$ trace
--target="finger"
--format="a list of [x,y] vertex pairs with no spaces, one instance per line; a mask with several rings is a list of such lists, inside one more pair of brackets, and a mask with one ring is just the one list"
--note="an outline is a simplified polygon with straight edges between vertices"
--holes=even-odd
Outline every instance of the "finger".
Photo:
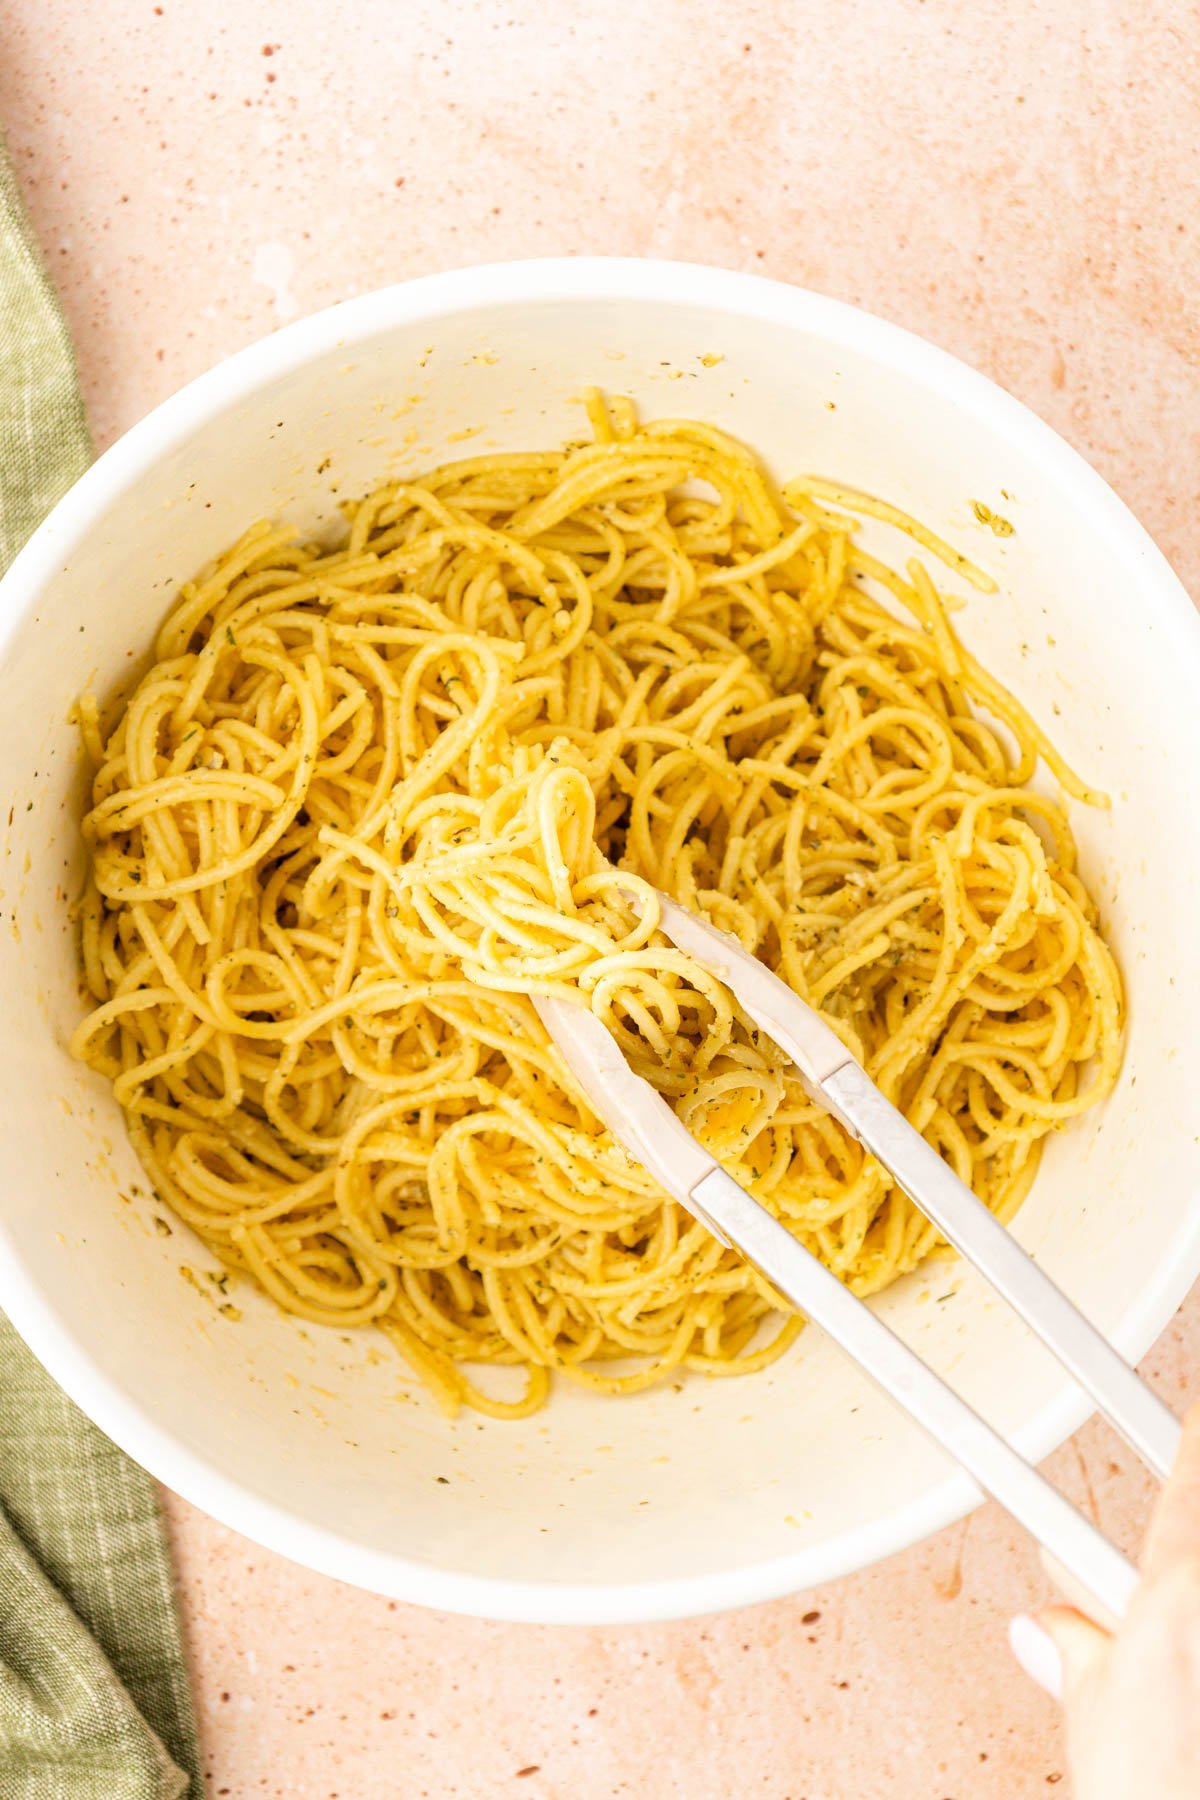
[[1175,1467],[1162,1491],[1152,1517],[1142,1559],[1146,1576],[1157,1575],[1182,1558],[1200,1555],[1200,1405],[1194,1405],[1185,1419],[1180,1450]]
[[1010,1620],[1008,1635],[1010,1646],[1014,1656],[1027,1675],[1053,1699],[1061,1701],[1063,1694],[1063,1658],[1055,1642],[1039,1621],[1029,1615],[1021,1614]]
[[1061,1696],[1068,1701],[1086,1679],[1104,1665],[1111,1648],[1112,1640],[1106,1632],[1075,1609],[1061,1606],[1045,1609],[1036,1620],[1059,1655],[1061,1671],[1060,1682]]

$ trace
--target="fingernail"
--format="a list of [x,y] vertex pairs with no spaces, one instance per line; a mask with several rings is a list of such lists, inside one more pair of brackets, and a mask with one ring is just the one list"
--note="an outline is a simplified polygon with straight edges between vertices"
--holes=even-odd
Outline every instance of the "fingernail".
[[1054,1640],[1038,1621],[1030,1615],[1019,1615],[1011,1620],[1009,1627],[1009,1643],[1015,1658],[1029,1677],[1054,1699],[1061,1700],[1063,1688],[1062,1658]]

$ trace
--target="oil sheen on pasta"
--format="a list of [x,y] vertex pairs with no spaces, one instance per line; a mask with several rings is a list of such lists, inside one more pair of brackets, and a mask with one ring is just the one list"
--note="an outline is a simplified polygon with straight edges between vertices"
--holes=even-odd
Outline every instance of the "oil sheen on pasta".
[[[81,910],[83,969],[93,1005],[72,1047],[111,1082],[154,1188],[219,1254],[291,1313],[332,1326],[382,1328],[444,1405],[519,1417],[543,1403],[554,1375],[609,1393],[629,1393],[686,1368],[724,1375],[761,1368],[799,1331],[765,1281],[660,1192],[593,1117],[537,1021],[530,993],[581,996],[723,1164],[861,1295],[920,1263],[937,1237],[881,1168],[814,1104],[719,984],[655,935],[652,897],[636,914],[613,884],[614,864],[732,930],[826,1016],[884,1091],[1002,1219],[1028,1191],[1045,1135],[1108,1092],[1120,1065],[1121,987],[1076,861],[1064,806],[1028,790],[1039,755],[1067,796],[1099,803],[951,630],[945,600],[922,562],[885,568],[856,542],[856,513],[888,518],[962,582],[993,585],[951,548],[881,504],[812,479],[775,491],[752,453],[703,422],[639,423],[628,403],[590,397],[594,442],[458,462],[380,489],[349,509],[349,537],[335,550],[261,522],[183,591],[155,643],[153,666],[108,717],[80,708],[96,779],[84,830],[92,870]],[[497,1382],[479,1364],[517,1365]]]

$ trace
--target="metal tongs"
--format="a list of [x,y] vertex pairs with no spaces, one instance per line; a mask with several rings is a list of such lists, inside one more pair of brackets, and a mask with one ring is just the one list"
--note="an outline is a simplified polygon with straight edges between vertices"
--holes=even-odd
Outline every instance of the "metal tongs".
[[[646,1081],[633,1073],[605,1025],[580,1004],[536,996],[536,1010],[598,1117],[665,1189],[724,1244],[734,1247],[846,1353],[1040,1543],[1051,1572],[1069,1597],[1100,1622],[1110,1626],[1123,1617],[1140,1576],[1132,1563],[904,1342],[715,1161]],[[807,1094],[830,1111],[888,1171],[922,1212],[1017,1312],[1093,1400],[1100,1411],[1161,1479],[1173,1467],[1181,1435],[1179,1421],[880,1091],[820,1015],[734,939],[663,895],[658,926],[669,940],[727,986],[749,1016],[793,1062]]]

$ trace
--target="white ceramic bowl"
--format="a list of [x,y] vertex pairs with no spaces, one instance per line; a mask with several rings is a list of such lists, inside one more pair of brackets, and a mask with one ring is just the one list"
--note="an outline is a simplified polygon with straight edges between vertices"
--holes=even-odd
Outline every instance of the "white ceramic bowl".
[[[1087,873],[1098,892],[1129,983],[1130,1024],[1125,1074],[1108,1106],[1053,1142],[1017,1231],[1125,1353],[1143,1353],[1200,1271],[1200,1209],[1195,1112],[1200,624],[1170,569],[1122,504],[1074,452],[1011,398],[939,350],[849,307],[757,278],[664,263],[579,260],[464,270],[380,292],[299,323],[233,357],[163,405],[103,456],[49,517],[0,588],[0,749],[12,809],[3,848],[0,966],[6,1025],[0,1050],[4,1191],[0,1209],[0,1303],[57,1380],[118,1443],[174,1489],[237,1530],[316,1569],[407,1600],[484,1615],[551,1621],[633,1620],[701,1613],[814,1585],[903,1547],[970,1508],[978,1493],[812,1331],[779,1366],[747,1380],[689,1381],[617,1401],[564,1390],[531,1422],[446,1421],[364,1337],[302,1329],[251,1294],[232,1325],[179,1272],[212,1260],[181,1226],[163,1235],[104,1083],[70,1062],[63,1045],[80,1009],[67,901],[78,885],[79,756],[68,708],[86,683],[112,686],[147,645],[178,584],[257,515],[284,515],[315,528],[389,469],[486,449],[551,444],[583,430],[576,395],[591,382],[633,395],[646,413],[707,417],[756,445],[779,471],[831,473],[906,506],[998,575],[996,597],[971,596],[960,626],[983,660],[1027,702],[1076,764],[1115,798],[1111,813],[1074,811]],[[1083,1420],[1087,1407],[1056,1367],[976,1278],[944,1262],[898,1286],[880,1304],[911,1340],[1028,1453],[1041,1456]],[[999,539],[975,518],[977,498],[1012,520],[1014,535]]]

